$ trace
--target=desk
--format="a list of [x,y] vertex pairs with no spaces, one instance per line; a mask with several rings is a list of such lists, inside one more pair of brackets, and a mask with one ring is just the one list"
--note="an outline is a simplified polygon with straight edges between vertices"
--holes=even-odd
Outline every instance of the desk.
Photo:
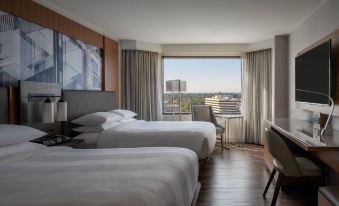
[[274,122],[266,121],[266,127],[270,126],[272,130],[274,130],[293,142],[296,145],[301,148],[305,151],[309,152],[315,156],[330,167],[339,173],[339,131],[333,130],[333,136],[324,136],[324,142],[307,135],[308,134],[312,134],[312,123],[305,121],[301,120],[291,119],[283,118],[285,119],[276,119]]
[[238,119],[239,123],[240,133],[240,145],[242,148],[244,143],[243,130],[243,115],[227,115],[219,114],[215,116],[221,118],[222,118],[226,121],[224,121],[225,127],[224,137],[226,145],[226,148],[230,148],[231,143],[230,142],[230,120],[233,119]]

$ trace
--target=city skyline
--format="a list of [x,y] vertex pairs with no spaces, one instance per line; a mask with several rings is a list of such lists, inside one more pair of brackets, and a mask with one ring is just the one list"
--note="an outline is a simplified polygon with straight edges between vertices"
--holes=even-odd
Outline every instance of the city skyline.
[[187,93],[241,93],[241,58],[217,58],[164,58],[164,81],[176,79],[179,79],[187,81]]

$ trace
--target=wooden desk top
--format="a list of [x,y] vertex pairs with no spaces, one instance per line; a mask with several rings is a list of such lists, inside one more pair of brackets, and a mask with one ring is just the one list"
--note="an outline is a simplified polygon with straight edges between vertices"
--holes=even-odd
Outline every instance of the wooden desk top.
[[285,136],[297,145],[306,151],[314,152],[319,151],[339,151],[339,131],[333,129],[333,136],[323,136],[324,142],[311,136],[313,132],[312,123],[306,121],[286,118],[280,118],[282,119],[277,119],[273,122],[267,121],[267,123],[271,125],[271,127],[279,132]]

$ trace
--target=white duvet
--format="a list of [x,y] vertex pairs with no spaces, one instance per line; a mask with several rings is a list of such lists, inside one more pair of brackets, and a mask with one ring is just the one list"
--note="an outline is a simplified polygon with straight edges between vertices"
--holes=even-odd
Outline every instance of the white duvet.
[[62,205],[85,206],[89,205],[130,206],[187,206],[191,204],[198,181],[198,161],[196,155],[190,150],[178,148],[144,148],[122,149],[88,149],[78,150],[61,147],[45,147],[37,149],[0,157],[0,205],[26,205],[37,206]]
[[97,148],[122,148],[145,147],[178,147],[190,149],[196,153],[199,159],[203,159],[208,158],[213,151],[216,141],[216,130],[214,125],[208,122],[190,121],[154,121],[152,122],[139,120],[139,121],[128,122],[116,127],[111,128],[102,132],[98,137],[97,144]]

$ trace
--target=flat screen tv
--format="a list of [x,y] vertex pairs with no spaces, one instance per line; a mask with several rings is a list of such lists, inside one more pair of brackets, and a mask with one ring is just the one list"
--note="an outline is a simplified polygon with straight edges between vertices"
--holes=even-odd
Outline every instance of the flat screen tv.
[[325,95],[331,96],[332,92],[332,82],[331,80],[334,75],[333,75],[331,63],[331,41],[329,40],[316,47],[300,55],[295,58],[295,98],[297,102],[301,102],[317,104],[330,104],[330,99]]

